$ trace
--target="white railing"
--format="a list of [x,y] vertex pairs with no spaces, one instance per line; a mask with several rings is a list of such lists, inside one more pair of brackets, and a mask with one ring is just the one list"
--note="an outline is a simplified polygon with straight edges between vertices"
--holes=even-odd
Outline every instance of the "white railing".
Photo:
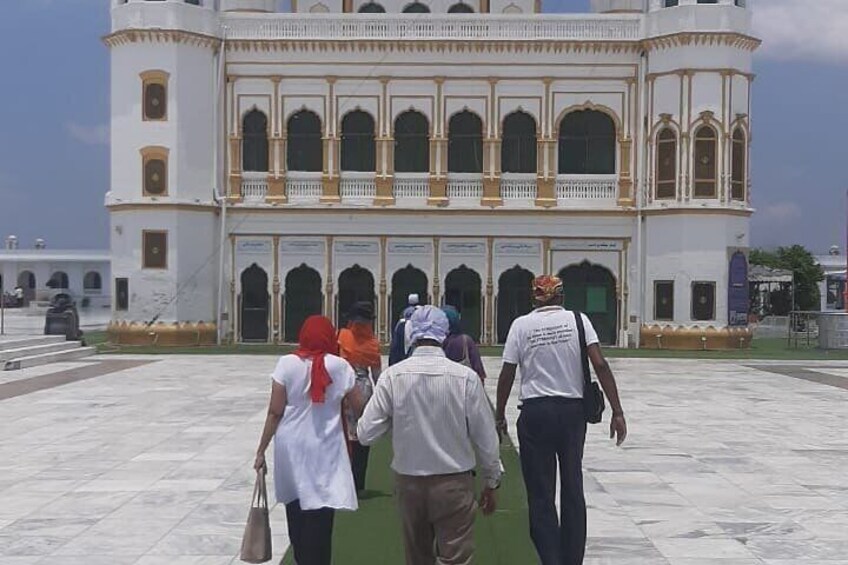
[[478,205],[483,195],[483,182],[481,174],[470,173],[472,174],[451,174],[448,176],[447,189],[447,195],[449,200],[454,201],[471,201]]
[[374,173],[349,173],[342,173],[340,180],[340,194],[342,201],[355,202],[371,203],[376,196],[376,186]]
[[322,173],[318,172],[316,173],[288,171],[286,179],[286,192],[290,203],[318,203],[323,192]]
[[427,199],[430,193],[429,188],[429,173],[396,173],[393,185],[393,194],[396,199]]
[[264,172],[242,172],[241,194],[245,202],[264,202],[268,191],[268,173]]
[[527,200],[535,200],[537,197],[537,183],[535,173],[525,174],[521,174],[503,173],[500,184],[501,198],[506,201]]
[[558,201],[593,201],[599,203],[615,202],[618,194],[618,175],[566,175],[556,177],[556,195]]
[[640,15],[570,15],[566,14],[512,15],[483,15],[429,14],[425,16],[402,14],[266,14],[247,15],[223,15],[222,20],[227,40],[353,40],[357,39],[380,40],[519,40],[635,41],[642,39],[642,19]]

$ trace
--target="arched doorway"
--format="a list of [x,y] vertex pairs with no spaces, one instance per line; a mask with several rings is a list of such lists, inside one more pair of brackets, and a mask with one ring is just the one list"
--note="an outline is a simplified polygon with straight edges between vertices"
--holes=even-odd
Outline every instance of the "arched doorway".
[[407,307],[408,297],[410,294],[415,293],[419,295],[419,304],[426,304],[429,302],[428,289],[428,279],[426,274],[422,271],[410,265],[396,272],[392,278],[391,310],[392,314],[391,326],[393,329],[401,317],[403,310]]
[[515,319],[530,312],[532,308],[532,286],[534,274],[518,265],[502,273],[499,279],[498,286],[497,331],[498,343],[505,343],[510,327]]
[[24,303],[27,304],[35,299],[36,285],[36,276],[30,271],[26,270],[19,273],[17,280],[17,284],[23,289],[24,295]]
[[337,327],[344,327],[347,323],[347,314],[353,304],[360,301],[375,303],[374,276],[365,268],[355,265],[341,272],[338,282],[338,290],[336,314]]
[[267,342],[269,335],[269,309],[270,299],[268,291],[268,274],[255,263],[241,273],[241,293],[239,297],[241,317],[241,340],[248,342]]
[[563,281],[565,300],[565,307],[570,310],[575,310],[585,313],[590,319],[599,337],[600,342],[605,345],[614,345],[617,340],[617,319],[618,303],[616,295],[616,282],[612,273],[604,267],[585,262],[567,267],[561,270],[558,275]]
[[476,341],[480,340],[482,324],[482,310],[481,277],[473,270],[463,265],[448,273],[445,283],[445,304],[454,306],[461,313],[463,330]]
[[307,317],[314,315],[320,315],[323,311],[323,297],[320,274],[315,270],[303,264],[288,273],[285,280],[285,288],[283,298],[283,309],[285,318],[284,325],[284,341],[288,343],[294,343],[298,341],[300,328]]

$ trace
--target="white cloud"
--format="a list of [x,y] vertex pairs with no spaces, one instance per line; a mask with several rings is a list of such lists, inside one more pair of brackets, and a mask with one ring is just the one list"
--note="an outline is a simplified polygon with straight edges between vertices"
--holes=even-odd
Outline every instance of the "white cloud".
[[791,59],[822,60],[848,62],[848,0],[757,0],[754,6],[754,34],[763,39],[762,54],[774,59]]
[[784,224],[796,220],[802,215],[802,211],[799,205],[793,202],[788,201],[784,201],[768,205],[759,213],[760,219],[779,224]]
[[110,141],[110,131],[108,125],[101,125],[87,126],[78,124],[74,122],[66,122],[65,127],[69,135],[74,139],[88,145],[108,145]]

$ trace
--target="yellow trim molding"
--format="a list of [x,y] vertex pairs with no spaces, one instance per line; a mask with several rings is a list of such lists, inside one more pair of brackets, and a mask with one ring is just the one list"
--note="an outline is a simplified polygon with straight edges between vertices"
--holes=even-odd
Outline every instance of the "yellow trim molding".
[[644,349],[693,350],[729,350],[750,348],[753,337],[753,331],[749,328],[717,328],[713,326],[701,327],[688,327],[665,325],[642,325],[641,330],[640,346]]
[[215,323],[198,322],[164,323],[160,322],[152,325],[142,322],[122,322],[111,322],[107,328],[107,335],[110,342],[117,345],[154,346],[170,347],[203,346],[215,345],[217,341],[217,327]]

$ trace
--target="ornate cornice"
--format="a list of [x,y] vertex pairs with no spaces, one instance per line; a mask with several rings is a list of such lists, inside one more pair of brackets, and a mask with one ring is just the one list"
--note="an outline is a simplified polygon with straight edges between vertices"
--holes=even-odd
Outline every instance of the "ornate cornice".
[[683,46],[713,46],[722,45],[740,48],[752,52],[759,47],[762,41],[758,39],[744,34],[721,32],[682,32],[664,36],[646,39],[641,42],[648,51],[653,51]]
[[103,43],[110,47],[135,43],[167,43],[184,44],[215,49],[219,47],[221,39],[213,36],[180,30],[170,30],[160,29],[142,30],[130,29],[116,32],[103,37]]
[[237,52],[355,52],[370,51],[384,53],[480,53],[484,52],[495,53],[637,53],[639,49],[639,42],[571,41],[545,40],[541,41],[497,40],[477,40],[473,41],[453,40],[316,40],[241,40],[227,42],[227,50]]

